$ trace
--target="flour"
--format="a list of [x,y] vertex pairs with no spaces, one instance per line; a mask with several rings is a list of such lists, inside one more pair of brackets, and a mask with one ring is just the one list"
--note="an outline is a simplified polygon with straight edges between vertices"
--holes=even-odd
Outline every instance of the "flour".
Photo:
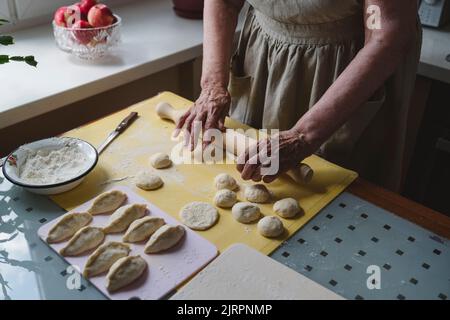
[[26,159],[19,168],[19,176],[23,183],[38,185],[42,185],[53,184],[69,180],[74,178],[86,171],[88,168],[89,162],[86,156],[75,141],[69,141],[66,143],[61,145],[59,148],[50,150],[49,149],[39,150],[28,150],[24,147],[27,153]]

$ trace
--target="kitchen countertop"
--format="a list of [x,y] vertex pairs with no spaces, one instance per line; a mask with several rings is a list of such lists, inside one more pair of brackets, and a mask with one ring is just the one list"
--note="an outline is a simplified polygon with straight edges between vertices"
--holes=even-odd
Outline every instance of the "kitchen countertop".
[[[202,21],[178,18],[173,12],[171,1],[167,0],[138,1],[115,8],[115,12],[123,18],[123,43],[112,56],[100,62],[84,62],[70,56],[56,48],[50,24],[14,32],[16,45],[2,49],[5,54],[35,55],[39,63],[38,69],[15,63],[1,66],[0,81],[2,85],[2,100],[0,106],[0,129],[20,122],[136,80],[198,57],[202,56]],[[423,49],[418,73],[426,77],[450,83],[450,63],[445,60],[450,51],[450,26],[441,30],[424,28]]]
[[43,25],[15,32],[15,46],[2,48],[2,54],[34,55],[39,63],[37,69],[18,63],[12,63],[1,66],[0,78],[2,97],[0,105],[0,129],[47,112],[150,75],[196,58],[202,55],[203,30],[201,21],[178,18],[172,10],[172,2],[168,0],[136,1],[113,9],[123,20],[121,44],[114,54],[98,62],[89,62],[80,60],[59,50],[55,45],[51,24]]

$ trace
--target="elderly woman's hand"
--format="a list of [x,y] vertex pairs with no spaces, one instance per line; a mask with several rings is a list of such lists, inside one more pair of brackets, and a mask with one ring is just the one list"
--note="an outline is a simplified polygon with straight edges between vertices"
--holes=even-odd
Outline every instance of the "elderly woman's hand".
[[[246,152],[239,156],[237,168],[244,180],[252,180],[259,183],[262,179],[266,183],[272,182],[283,173],[300,165],[301,161],[312,154],[314,150],[304,139],[304,135],[298,132],[294,129],[283,131],[271,138],[263,139],[253,146],[246,150]],[[278,170],[272,174],[264,176],[261,170],[263,166],[267,168],[271,166],[267,161],[267,159],[275,160],[278,156],[279,162]],[[278,144],[273,144],[274,139],[278,139]]]
[[[231,101],[231,97],[227,89],[219,87],[211,87],[202,89],[200,96],[195,103],[180,119],[177,124],[175,136],[177,136],[183,128],[189,133],[185,136],[186,145],[189,139],[192,152],[195,148],[197,143],[194,130],[194,122],[199,122],[204,132],[209,129],[217,129],[224,131],[225,129],[224,124],[225,118],[228,114]],[[208,143],[203,143],[205,147]]]

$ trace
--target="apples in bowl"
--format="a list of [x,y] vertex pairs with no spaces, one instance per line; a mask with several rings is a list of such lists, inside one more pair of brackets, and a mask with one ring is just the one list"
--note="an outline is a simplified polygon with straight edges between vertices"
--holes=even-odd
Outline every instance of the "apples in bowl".
[[109,7],[95,0],[84,0],[69,6],[65,6],[58,9],[54,15],[53,26],[56,43],[60,49],[66,52],[71,53],[82,59],[91,60],[101,58],[112,48],[120,42],[120,36],[121,18],[113,13]]

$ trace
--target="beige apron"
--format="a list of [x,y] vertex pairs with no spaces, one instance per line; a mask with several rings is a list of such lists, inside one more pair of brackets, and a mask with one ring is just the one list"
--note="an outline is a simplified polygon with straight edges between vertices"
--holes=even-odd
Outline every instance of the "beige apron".
[[[238,49],[233,58],[230,85],[232,100],[230,116],[253,127],[286,130],[291,128],[308,109],[312,108],[353,59],[364,43],[364,20],[363,0],[247,0],[251,5],[244,24]],[[367,103],[360,107],[354,116],[342,127],[318,150],[317,154],[331,161],[359,172],[365,178],[393,190],[398,190],[401,181],[406,129],[410,97],[414,84],[417,65],[420,53],[421,33],[418,28],[417,44],[394,75],[376,93]]]

